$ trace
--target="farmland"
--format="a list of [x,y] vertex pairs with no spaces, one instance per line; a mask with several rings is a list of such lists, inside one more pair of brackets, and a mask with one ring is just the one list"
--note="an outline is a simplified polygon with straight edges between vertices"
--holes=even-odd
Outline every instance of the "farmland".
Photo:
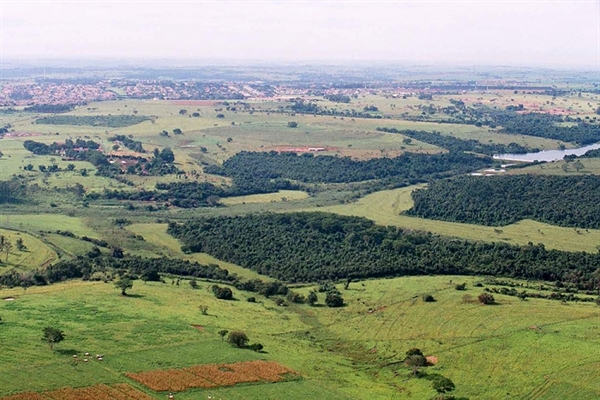
[[[279,71],[274,82],[261,72],[261,82],[143,81],[123,78],[82,83],[79,88],[89,99],[80,99],[72,84],[19,82],[20,93],[34,93],[31,102],[9,97],[14,83],[6,82],[0,101],[0,180],[8,190],[0,196],[0,235],[13,245],[0,247],[0,309],[0,400],[159,399],[173,392],[177,399],[219,398],[226,399],[431,399],[438,394],[432,385],[445,377],[455,384],[452,396],[471,399],[597,399],[600,395],[597,377],[599,356],[597,256],[600,231],[596,227],[593,193],[585,197],[585,220],[580,187],[600,173],[600,158],[591,157],[508,167],[490,157],[499,148],[554,150],[577,147],[598,133],[598,90],[584,82],[574,88],[538,76],[514,90],[510,80],[488,86],[435,79],[427,85],[419,81],[377,81],[337,87],[329,75],[312,81]],[[563,210],[549,205],[543,212],[571,212],[570,219],[524,217],[541,195],[503,211],[506,218],[483,224],[473,210],[489,201],[487,213],[521,180],[522,193],[538,184],[542,174],[556,191],[545,200],[562,200]],[[434,221],[443,202],[459,192],[447,182],[461,182],[472,174],[500,174],[486,191],[463,219],[453,216]],[[431,214],[410,217],[414,191],[445,184],[451,188],[429,203]],[[44,327],[58,327],[66,338],[50,347],[41,338]],[[245,332],[250,343],[239,348],[228,344],[228,332]],[[422,351],[421,365],[410,365],[414,348]],[[481,294],[493,295],[492,306],[478,300]],[[342,297],[341,303],[330,302],[331,295]],[[568,182],[556,189],[552,181]]]

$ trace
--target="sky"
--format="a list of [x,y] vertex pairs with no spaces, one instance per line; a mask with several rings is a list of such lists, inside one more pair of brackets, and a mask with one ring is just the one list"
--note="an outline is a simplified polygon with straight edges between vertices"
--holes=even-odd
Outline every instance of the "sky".
[[600,0],[522,1],[467,0],[407,1],[171,1],[54,1],[0,0],[0,58],[5,59],[125,59],[143,61],[162,59],[176,60],[288,63],[307,62],[347,63],[373,61],[414,64],[488,65],[545,67],[600,70]]

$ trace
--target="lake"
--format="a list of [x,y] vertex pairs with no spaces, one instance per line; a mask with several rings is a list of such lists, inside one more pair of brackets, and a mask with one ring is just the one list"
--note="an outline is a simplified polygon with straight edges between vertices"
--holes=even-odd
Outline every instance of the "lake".
[[493,158],[498,160],[517,161],[527,162],[540,161],[544,161],[548,162],[562,160],[567,155],[573,155],[580,156],[584,154],[588,151],[600,148],[600,142],[595,144],[589,145],[575,149],[555,150],[542,151],[534,153],[516,154],[498,154],[493,156]]

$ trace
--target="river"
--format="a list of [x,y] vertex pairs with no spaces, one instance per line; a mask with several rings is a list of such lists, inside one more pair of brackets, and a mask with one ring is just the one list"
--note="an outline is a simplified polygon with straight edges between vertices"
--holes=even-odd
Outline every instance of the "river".
[[562,160],[567,155],[573,155],[580,156],[584,154],[588,151],[600,148],[600,143],[593,144],[574,149],[556,150],[550,150],[533,153],[517,154],[498,154],[493,156],[493,158],[498,160],[515,161],[527,162],[540,161],[552,162],[553,161]]

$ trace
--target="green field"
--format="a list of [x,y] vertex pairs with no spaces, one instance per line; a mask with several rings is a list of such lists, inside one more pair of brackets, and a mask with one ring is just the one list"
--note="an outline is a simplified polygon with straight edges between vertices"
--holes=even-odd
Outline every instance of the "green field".
[[[431,276],[376,279],[337,285],[347,304],[339,309],[324,306],[325,293],[321,293],[316,307],[291,303],[278,306],[275,299],[233,288],[234,301],[216,300],[210,289],[212,283],[199,280],[199,289],[192,289],[188,280],[163,275],[164,283],[135,280],[129,296],[121,296],[112,282],[73,281],[26,288],[0,288],[0,398],[21,392],[125,382],[159,400],[167,393],[156,393],[127,378],[124,373],[261,359],[276,361],[298,372],[299,376],[284,382],[252,384],[177,393],[176,399],[218,398],[223,399],[401,399],[430,400],[436,395],[429,380],[415,378],[403,361],[407,350],[416,346],[437,361],[421,371],[446,376],[456,384],[455,396],[476,399],[566,399],[591,400],[600,398],[600,308],[592,302],[576,303],[495,295],[497,304],[490,307],[462,299],[465,294],[476,298],[489,284],[484,277]],[[435,95],[431,101],[375,90],[354,96],[349,104],[334,103],[319,96],[302,96],[322,107],[359,110],[376,105],[381,119],[340,117],[282,112],[297,94],[273,98],[251,98],[241,103],[229,101],[235,112],[219,101],[122,100],[87,104],[59,116],[74,117],[61,120],[81,123],[115,115],[149,117],[147,121],[127,126],[55,125],[33,123],[44,114],[19,112],[0,114],[0,126],[10,124],[9,133],[0,140],[0,181],[16,178],[33,189],[24,201],[1,204],[0,231],[12,244],[21,237],[27,249],[0,252],[0,275],[14,268],[22,274],[60,260],[84,256],[97,246],[80,238],[105,239],[104,255],[119,246],[127,256],[168,257],[216,265],[245,280],[274,280],[235,264],[224,262],[206,253],[185,254],[178,240],[166,233],[169,222],[183,222],[192,218],[267,212],[320,211],[368,218],[376,223],[477,241],[498,241],[518,245],[542,243],[551,250],[598,252],[600,243],[600,230],[564,228],[528,220],[500,228],[409,217],[401,214],[412,206],[411,192],[423,185],[373,192],[375,181],[344,184],[299,184],[300,189],[219,199],[220,207],[178,208],[160,201],[96,199],[68,190],[78,183],[96,196],[105,189],[131,191],[154,190],[157,183],[199,181],[226,187],[232,179],[203,173],[203,166],[218,164],[241,151],[288,151],[292,148],[324,147],[317,155],[349,156],[358,159],[396,156],[405,152],[438,153],[447,150],[415,140],[406,141],[403,135],[376,131],[377,127],[431,131],[484,143],[517,144],[546,150],[574,145],[537,137],[503,134],[500,128],[440,122],[449,116],[439,112],[454,100],[501,109],[523,103],[526,109],[594,118],[597,99],[590,93],[553,96],[504,90]],[[96,141],[104,151],[111,151],[113,135],[126,135],[141,143],[150,155],[154,149],[173,148],[176,167],[188,173],[184,176],[119,175],[132,183],[100,176],[89,162],[61,160],[60,156],[33,155],[22,146],[26,139],[49,144],[77,138]],[[580,171],[562,161],[507,171],[511,174],[600,174],[600,159],[580,159],[584,166]],[[264,353],[232,348],[218,336],[219,330],[244,330],[252,342],[265,345]],[[52,351],[40,339],[45,326],[55,326],[65,331],[66,339]],[[74,363],[72,354],[105,354],[104,362]],[[38,166],[55,164],[64,170],[72,162],[76,170],[41,173]],[[403,117],[420,118],[429,105],[437,110],[423,122],[408,121]],[[298,284],[291,289],[307,296],[316,284]],[[514,281],[529,291],[538,291],[540,283]],[[456,283],[467,282],[467,291],[456,291]],[[436,301],[428,304],[421,299],[431,293]],[[207,316],[199,312],[200,305],[208,307]],[[75,237],[58,234],[58,230],[72,232]],[[290,121],[298,122],[297,128],[288,127]],[[245,301],[256,296],[256,303]]]
[[[36,237],[26,233],[4,229],[0,229],[0,235],[5,237],[13,246],[8,253],[4,250],[0,255],[0,274],[12,269],[23,270],[37,268],[42,268],[58,259],[57,253],[43,241]],[[18,250],[15,244],[18,239],[22,239],[25,248],[22,250]]]
[[[177,397],[193,399],[211,394],[229,399],[266,398],[302,398],[307,393],[327,398],[427,399],[435,394],[427,380],[410,378],[411,372],[401,362],[405,351],[412,347],[421,348],[426,355],[438,357],[436,365],[423,369],[428,373],[444,374],[456,383],[456,394],[474,399],[522,398],[554,399],[569,393],[577,393],[579,399],[593,399],[600,395],[600,389],[594,372],[600,364],[597,320],[600,309],[592,304],[568,304],[546,300],[521,301],[514,297],[496,295],[497,306],[462,303],[463,294],[477,295],[482,289],[472,287],[477,278],[451,277],[415,277],[356,282],[342,292],[348,307],[337,309],[299,305],[278,308],[272,300],[258,296],[257,303],[246,303],[247,293],[234,290],[235,301],[216,300],[203,283],[195,291],[184,281],[179,285],[135,282],[129,296],[123,298],[111,283],[75,282],[35,288],[2,290],[1,297],[15,300],[0,302],[0,313],[5,346],[0,358],[0,396],[27,390],[42,391],[68,386],[82,387],[100,383],[129,382],[123,372],[185,367],[205,363],[266,359],[279,362],[301,373],[301,380],[287,383],[244,385],[240,387],[186,392]],[[265,354],[236,349],[221,341],[217,333],[221,329],[246,331],[251,340],[265,344]],[[68,338],[51,352],[40,340],[41,328],[48,325],[60,327]],[[105,355],[104,362],[73,363],[72,355],[87,352]],[[426,292],[436,297],[436,303],[424,303],[419,298]],[[466,282],[468,291],[456,291],[452,282]],[[197,310],[200,304],[208,305],[208,315],[203,315]],[[307,293],[309,286],[298,290]]]
[[478,225],[432,220],[401,215],[401,212],[410,209],[413,205],[411,194],[413,190],[422,186],[418,185],[399,189],[377,192],[366,196],[352,203],[318,208],[304,211],[315,211],[332,212],[338,214],[365,217],[372,220],[378,224],[398,226],[409,229],[428,231],[442,235],[453,236],[476,241],[500,241],[513,244],[542,243],[548,248],[569,251],[579,251],[596,252],[600,237],[600,230],[582,230],[551,225],[530,220],[523,220],[518,223],[498,228]]

